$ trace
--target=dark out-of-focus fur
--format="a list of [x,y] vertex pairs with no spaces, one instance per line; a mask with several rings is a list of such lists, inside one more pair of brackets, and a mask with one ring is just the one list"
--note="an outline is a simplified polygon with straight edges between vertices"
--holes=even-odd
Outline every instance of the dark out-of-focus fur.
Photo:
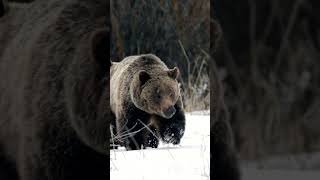
[[108,175],[107,158],[109,141],[108,137],[110,112],[108,92],[109,76],[108,68],[110,64],[108,60],[109,44],[107,25],[108,2],[104,0],[45,0],[35,0],[22,8],[10,7],[8,12],[0,18],[0,115],[0,180],[44,180],[49,179],[53,180],[106,179]]
[[224,102],[224,94],[221,80],[219,78],[218,70],[216,65],[215,60],[217,53],[221,53],[220,50],[221,44],[223,43],[222,30],[220,26],[216,21],[212,20],[210,27],[211,40],[210,44],[211,52],[211,56],[214,58],[209,61],[210,67],[210,86],[211,94],[210,98],[211,124],[210,132],[211,136],[211,149],[210,147],[211,155],[211,167],[212,171],[211,173],[212,179],[217,180],[239,180],[241,176],[238,161],[237,153],[234,144],[234,139],[232,130],[230,125],[229,118],[229,113],[226,106]]

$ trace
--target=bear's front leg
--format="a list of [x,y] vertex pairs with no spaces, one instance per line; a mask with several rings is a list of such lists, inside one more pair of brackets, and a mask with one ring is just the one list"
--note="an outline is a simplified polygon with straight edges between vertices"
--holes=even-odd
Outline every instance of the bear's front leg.
[[159,143],[159,137],[157,136],[156,127],[152,126],[149,126],[145,131],[145,138],[144,147],[147,148],[145,147],[157,148]]
[[133,132],[126,140],[126,149],[129,150],[133,150],[144,149],[148,147],[155,148],[157,148],[159,143],[158,137],[156,135],[156,131],[154,127],[151,127],[144,123],[142,125],[141,121],[136,123],[140,125],[135,126],[138,128],[134,128],[132,132]]
[[120,133],[122,145],[124,145],[125,146],[127,150],[136,150],[148,147],[157,148],[159,143],[159,139],[156,134],[156,130],[154,126],[149,126],[147,122],[144,122],[139,119],[137,119],[134,124],[128,123],[127,121],[126,125],[121,125],[125,128],[118,129],[118,133],[119,131]]
[[138,150],[142,148],[144,143],[144,139],[143,134],[145,133],[140,132],[136,132],[134,133],[133,133],[127,137],[125,139],[125,146],[126,150]]
[[141,149],[144,145],[145,147],[146,137],[146,132],[145,130],[148,123],[143,119],[147,119],[148,118],[144,118],[143,113],[139,113],[130,109],[127,113],[122,115],[118,115],[118,117],[116,120],[117,132],[117,136],[119,143],[127,149],[125,150],[136,150]]

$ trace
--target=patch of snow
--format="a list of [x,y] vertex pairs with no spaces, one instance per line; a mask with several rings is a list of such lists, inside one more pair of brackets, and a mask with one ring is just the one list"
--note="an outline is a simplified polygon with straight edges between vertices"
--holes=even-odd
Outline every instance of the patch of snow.
[[188,112],[189,115],[197,115],[210,116],[210,110],[204,110],[202,111],[198,111]]
[[123,148],[116,150],[110,150],[110,163],[111,167],[110,171],[111,175],[111,180],[188,180],[210,180],[210,113],[206,112],[198,112],[194,113],[186,113],[186,128],[184,136],[181,140],[180,145],[164,144],[160,142],[158,149],[148,149],[132,151],[127,151]]
[[[210,113],[205,111],[186,113],[186,127],[185,134],[181,141],[180,145],[165,144],[160,143],[158,148],[154,149],[148,149],[132,151],[127,151],[122,147],[116,150],[110,150],[110,166],[111,164],[110,174],[111,180],[210,180]],[[306,155],[296,156],[283,156],[266,159],[262,161],[263,169],[261,169],[261,163],[255,162],[242,162],[242,180],[284,180],[288,179],[293,180],[318,180],[320,176],[319,166],[320,158],[320,154],[315,154],[311,156],[308,155],[305,160],[307,163],[306,170],[301,170],[297,164],[302,162]]]

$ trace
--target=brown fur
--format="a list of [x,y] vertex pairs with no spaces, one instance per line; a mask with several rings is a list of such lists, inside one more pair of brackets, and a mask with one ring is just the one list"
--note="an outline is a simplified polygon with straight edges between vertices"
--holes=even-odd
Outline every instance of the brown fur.
[[[111,91],[111,108],[118,118],[122,112],[120,111],[124,99],[131,99],[136,106],[140,109],[151,114],[156,114],[162,116],[162,112],[167,108],[175,104],[180,94],[178,84],[176,78],[178,74],[178,68],[168,69],[167,67],[160,59],[153,55],[148,54],[146,55],[126,57],[121,63],[115,63],[111,68],[111,86],[113,91]],[[149,58],[155,61],[150,65],[143,65],[144,62],[139,60],[143,58]],[[143,76],[151,76],[142,80],[146,82],[141,82],[141,73],[142,71]],[[130,86],[129,92],[126,92],[126,86]],[[126,83],[130,81],[130,84]]]
[[[210,126],[210,135],[211,139],[210,146],[211,156],[210,160],[212,175],[212,179],[235,180],[241,180],[241,175],[237,153],[234,144],[234,139],[232,129],[229,120],[229,114],[228,109],[224,101],[224,91],[221,80],[218,75],[219,75],[217,66],[215,60],[221,60],[220,55],[223,51],[223,41],[222,30],[220,24],[216,21],[213,18],[210,22],[211,39],[210,43],[211,51],[211,55],[213,58],[208,61],[210,69],[210,112],[211,116],[210,117],[211,121]],[[211,8],[212,17],[213,17],[214,7]]]
[[[181,111],[178,113],[183,113],[180,91],[178,83],[176,79],[179,74],[178,68],[169,69],[157,56],[150,54],[144,54],[146,55],[130,56],[120,62],[112,64],[111,68],[110,95],[111,101],[110,103],[112,112],[115,114],[116,118],[117,134],[120,135],[125,131],[125,128],[130,129],[127,124],[139,122],[137,118],[142,120],[144,124],[149,124],[152,118],[154,120],[153,124],[155,129],[159,129],[161,127],[162,121],[167,121],[173,117],[173,113],[168,113],[169,107],[180,106],[177,108],[172,108]],[[180,128],[184,131],[184,115],[181,120],[183,124]],[[141,140],[143,142],[147,141],[145,135]],[[134,116],[137,113],[141,113],[140,115]],[[178,137],[179,141],[183,134]],[[157,134],[161,136],[158,130]]]
[[45,0],[36,0],[24,8],[18,9],[10,7],[10,11],[0,19],[0,115],[0,180],[56,180],[105,179],[107,175],[106,171],[109,151],[109,139],[108,135],[110,114],[108,86],[109,82],[107,61],[109,40],[106,24],[108,7],[108,3],[104,0]]

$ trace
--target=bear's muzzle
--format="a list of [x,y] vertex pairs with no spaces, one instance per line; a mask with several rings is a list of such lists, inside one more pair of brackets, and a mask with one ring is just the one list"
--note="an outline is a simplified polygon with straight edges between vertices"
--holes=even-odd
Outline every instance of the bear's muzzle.
[[176,112],[176,108],[175,110],[174,106],[170,106],[170,107],[166,109],[163,113],[164,113],[165,117],[169,119],[169,118],[173,117],[173,116]]

